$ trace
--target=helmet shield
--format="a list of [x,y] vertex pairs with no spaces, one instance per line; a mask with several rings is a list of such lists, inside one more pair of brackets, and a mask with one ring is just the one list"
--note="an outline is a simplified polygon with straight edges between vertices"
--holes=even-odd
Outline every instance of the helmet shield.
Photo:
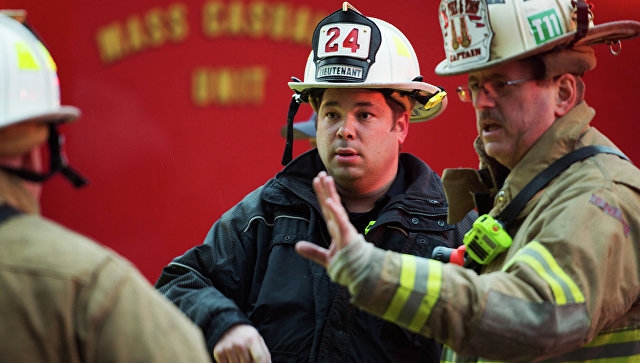
[[312,45],[314,50],[315,80],[321,82],[352,83],[361,83],[366,81],[369,69],[376,61],[376,55],[380,47],[381,35],[379,28],[373,21],[355,11],[350,9],[346,11],[338,10],[322,20],[315,29],[312,40]]

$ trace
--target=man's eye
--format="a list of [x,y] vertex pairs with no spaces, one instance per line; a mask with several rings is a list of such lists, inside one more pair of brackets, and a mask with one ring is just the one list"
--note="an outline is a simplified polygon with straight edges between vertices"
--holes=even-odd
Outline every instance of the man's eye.
[[495,81],[491,83],[491,84],[494,90],[499,91],[503,90],[507,87],[507,83],[503,81]]
[[469,90],[472,92],[476,93],[479,89],[479,84],[477,83],[469,83],[468,86]]

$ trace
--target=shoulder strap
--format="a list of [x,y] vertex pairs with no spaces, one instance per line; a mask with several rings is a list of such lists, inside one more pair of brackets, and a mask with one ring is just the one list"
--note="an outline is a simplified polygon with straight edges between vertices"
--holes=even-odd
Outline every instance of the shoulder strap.
[[0,224],[12,217],[22,213],[18,210],[7,204],[3,204],[1,205],[0,206]]
[[517,216],[531,198],[540,190],[554,178],[571,165],[576,162],[582,160],[599,153],[614,154],[625,160],[629,160],[627,156],[620,151],[610,147],[600,146],[588,146],[575,150],[568,154],[557,160],[535,177],[522,189],[497,218],[502,222],[505,229]]

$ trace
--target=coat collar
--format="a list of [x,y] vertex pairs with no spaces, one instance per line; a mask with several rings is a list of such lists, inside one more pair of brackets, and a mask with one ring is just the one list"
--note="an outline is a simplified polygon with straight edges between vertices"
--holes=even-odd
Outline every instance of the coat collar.
[[17,209],[23,212],[30,213],[39,214],[40,210],[38,200],[28,190],[24,185],[23,180],[0,169],[0,204],[8,204]]
[[[435,207],[439,209],[446,207],[446,201],[440,177],[421,160],[412,154],[402,153],[400,157],[399,166],[403,172],[398,174],[387,194],[383,197],[402,203],[408,209],[426,213],[429,208]],[[300,199],[309,204],[318,205],[317,200],[311,185],[313,179],[319,171],[326,170],[315,148],[299,156],[291,162],[265,185],[265,192],[263,196],[267,201],[279,204],[286,204],[301,203]],[[292,192],[297,198],[291,196]]]
[[511,171],[508,175],[496,197],[494,207],[501,210],[537,175],[558,159],[574,150],[583,146],[582,138],[590,129],[590,123],[595,114],[594,109],[590,107],[583,101],[562,117],[556,119],[549,129],[544,133]]

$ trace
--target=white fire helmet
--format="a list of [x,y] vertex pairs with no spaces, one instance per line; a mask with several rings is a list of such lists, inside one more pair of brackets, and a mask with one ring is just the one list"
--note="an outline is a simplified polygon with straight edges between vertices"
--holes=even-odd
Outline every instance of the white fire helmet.
[[0,169],[32,182],[42,182],[59,172],[76,187],[86,186],[87,180],[71,167],[64,152],[64,138],[59,135],[57,128],[58,123],[76,120],[81,112],[73,106],[61,106],[59,83],[56,65],[45,46],[41,43],[31,30],[22,23],[26,17],[26,12],[22,10],[0,10],[0,77],[2,85],[0,89],[0,129],[23,122],[36,121],[47,122],[49,126],[48,148],[49,152],[49,168],[47,172],[39,172],[28,169],[0,165]]
[[[640,22],[627,20],[594,25],[592,7],[584,0],[441,0],[439,11],[439,19],[444,41],[446,59],[437,65],[435,72],[440,75],[454,75],[484,69],[512,60],[523,59],[555,50],[572,49],[582,49],[600,43],[607,43],[611,46],[619,46],[619,40],[635,37],[640,34]],[[589,70],[595,66],[595,59],[584,70]]]
[[[312,50],[308,58],[303,82],[297,81],[287,83],[289,87],[304,97],[311,89],[344,88],[367,88],[396,90],[391,96],[404,105],[410,113],[410,121],[415,122],[430,120],[440,114],[447,105],[446,93],[442,88],[423,82],[416,53],[408,40],[401,31],[392,25],[379,19],[364,16],[345,1],[342,7],[322,20],[315,29],[312,40]],[[308,101],[302,97],[302,102]]]
[[53,123],[71,121],[79,117],[80,111],[73,106],[60,106],[60,91],[56,65],[45,46],[41,43],[33,33],[20,22],[10,17],[11,11],[0,11],[0,76],[2,83],[0,90],[0,128],[21,122],[34,121],[48,121]]

